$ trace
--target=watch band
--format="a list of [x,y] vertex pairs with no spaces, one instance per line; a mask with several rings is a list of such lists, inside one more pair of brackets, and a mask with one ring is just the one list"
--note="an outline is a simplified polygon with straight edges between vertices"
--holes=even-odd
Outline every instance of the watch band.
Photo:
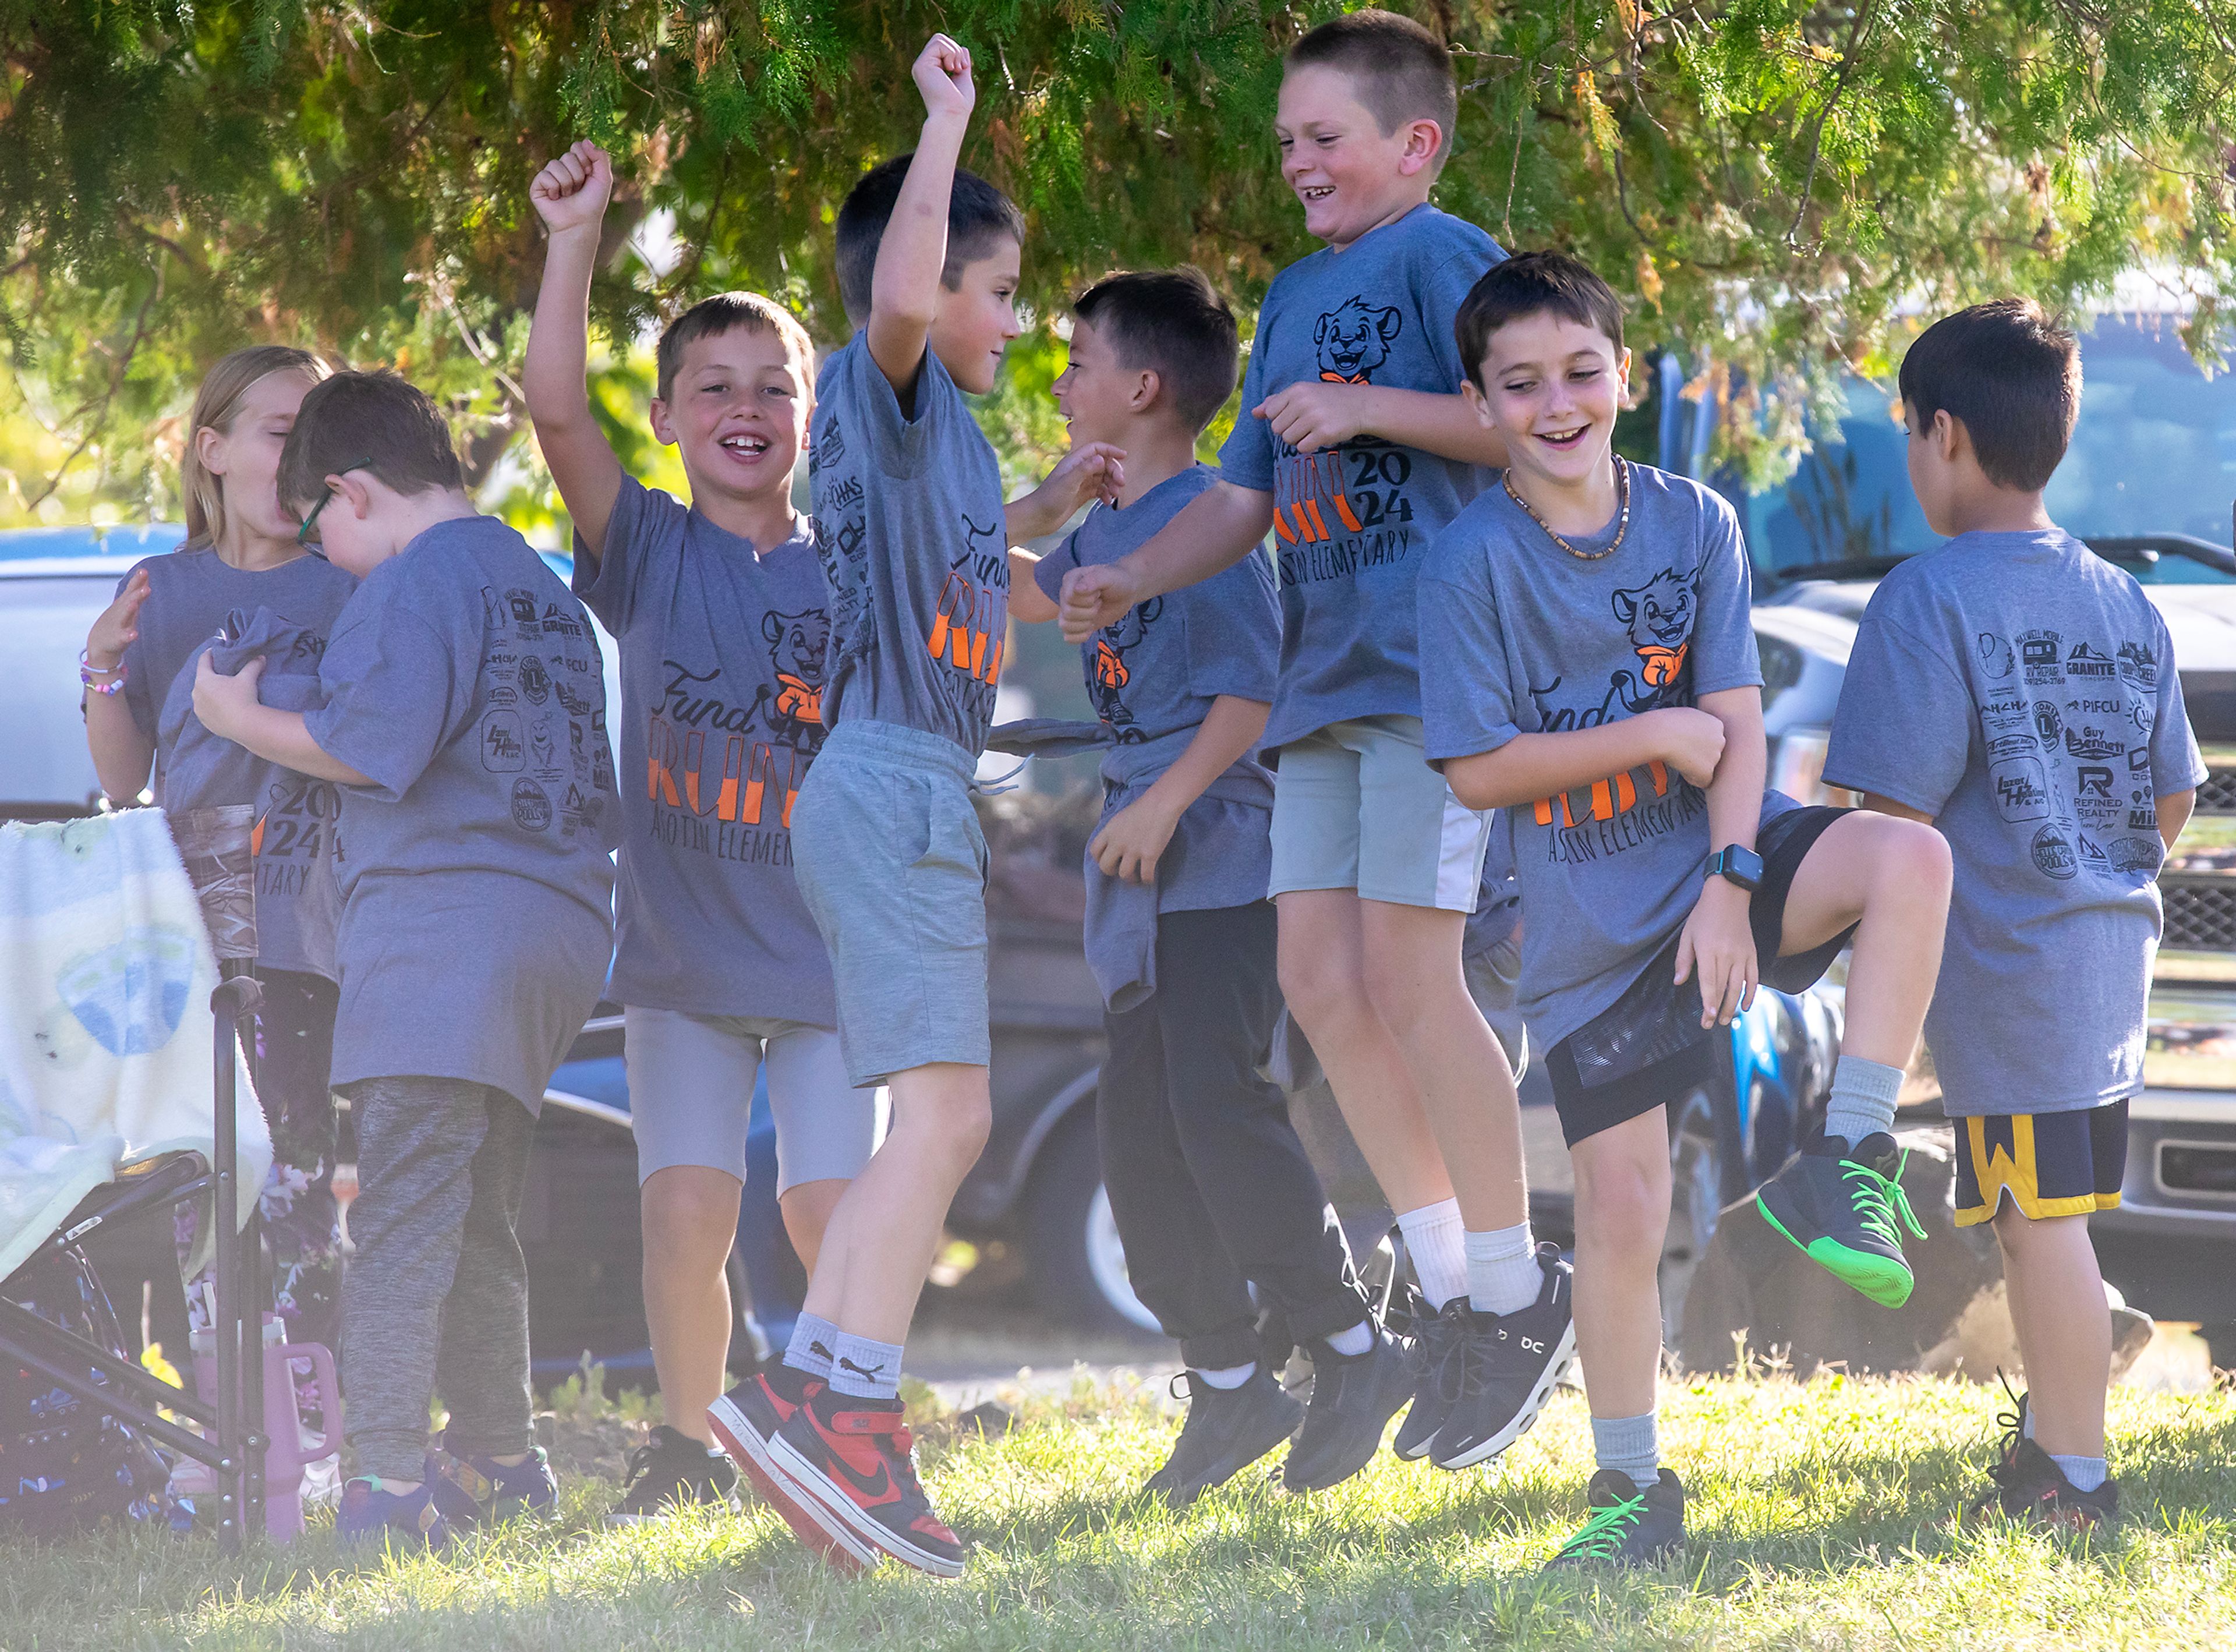
[[1755,851],[1728,844],[1709,858],[1705,869],[1705,877],[1720,877],[1751,892],[1759,889],[1763,873],[1763,865],[1760,857]]

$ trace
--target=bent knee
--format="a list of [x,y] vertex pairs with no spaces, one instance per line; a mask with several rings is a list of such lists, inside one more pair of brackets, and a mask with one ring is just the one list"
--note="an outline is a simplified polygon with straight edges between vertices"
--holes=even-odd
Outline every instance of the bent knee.
[[1937,829],[1926,823],[1885,816],[1875,823],[1873,867],[1878,887],[1906,898],[1945,899],[1952,882],[1953,865],[1948,841]]

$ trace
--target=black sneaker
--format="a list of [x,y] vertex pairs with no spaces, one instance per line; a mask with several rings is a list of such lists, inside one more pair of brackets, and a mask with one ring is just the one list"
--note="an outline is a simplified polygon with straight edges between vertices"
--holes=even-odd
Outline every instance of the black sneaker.
[[1677,1474],[1664,1466],[1655,1485],[1641,1490],[1628,1472],[1619,1469],[1601,1470],[1589,1482],[1587,1495],[1592,1514],[1583,1528],[1560,1550],[1547,1565],[1548,1571],[1596,1565],[1641,1567],[1658,1564],[1679,1549],[1684,1542],[1684,1489]]
[[1361,1471],[1380,1447],[1384,1428],[1411,1395],[1415,1380],[1404,1348],[1378,1326],[1370,1349],[1350,1358],[1335,1353],[1323,1340],[1312,1346],[1313,1391],[1284,1467],[1284,1484],[1292,1493],[1327,1490]]
[[1988,1469],[1991,1486],[1968,1507],[1968,1517],[1976,1519],[1998,1512],[2009,1518],[2046,1527],[2085,1530],[2118,1518],[2118,1482],[2108,1478],[2100,1487],[2088,1491],[2078,1491],[2042,1447],[2024,1434],[2029,1398],[2022,1393],[2014,1397],[2015,1410],[1997,1414],[2004,1431],[1998,1447],[1998,1461]]
[[1457,1375],[1450,1366],[1465,1338],[1470,1306],[1464,1293],[1432,1315],[1426,1313],[1426,1302],[1419,1300],[1408,1351],[1415,1386],[1412,1402],[1393,1442],[1393,1451],[1401,1460],[1416,1460],[1426,1455],[1457,1393]]
[[654,1428],[646,1444],[635,1449],[628,1458],[622,1499],[607,1516],[608,1524],[628,1524],[663,1518],[686,1505],[707,1504],[734,1507],[738,1471],[725,1455],[664,1424]]
[[1305,1409],[1259,1366],[1244,1383],[1232,1389],[1220,1390],[1186,1370],[1174,1379],[1174,1393],[1186,1392],[1190,1402],[1182,1430],[1167,1462],[1144,1484],[1144,1492],[1162,1498],[1174,1508],[1184,1507],[1259,1459],[1296,1432]]
[[1575,1343],[1572,1311],[1573,1270],[1552,1244],[1539,1245],[1536,1258],[1543,1280],[1536,1302],[1503,1316],[1477,1313],[1459,1302],[1464,1314],[1461,1342],[1445,1366],[1448,1412],[1428,1449],[1431,1461],[1441,1469],[1459,1470],[1496,1458],[1533,1425],[1543,1405],[1574,1360]]
[[1905,1155],[1889,1134],[1882,1132],[1865,1138],[1852,1149],[1842,1137],[1820,1135],[1758,1192],[1757,1209],[1778,1231],[1837,1277],[1882,1306],[1900,1307],[1911,1293],[1915,1278],[1902,1252],[1901,1230],[1905,1225],[1917,1238],[1925,1236],[1899,1183]]

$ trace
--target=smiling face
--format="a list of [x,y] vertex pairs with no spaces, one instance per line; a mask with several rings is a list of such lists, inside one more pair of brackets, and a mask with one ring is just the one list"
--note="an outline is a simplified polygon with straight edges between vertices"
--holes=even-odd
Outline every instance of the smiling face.
[[983,255],[962,266],[955,289],[941,285],[928,342],[961,391],[981,396],[993,389],[1008,345],[1022,333],[1015,301],[1020,281],[1022,249],[1016,241],[1004,234],[997,237]]
[[1490,334],[1481,367],[1482,392],[1470,382],[1463,391],[1484,423],[1504,436],[1511,464],[1518,472],[1542,477],[1563,487],[1582,484],[1608,462],[1612,434],[1628,374],[1630,355],[1598,330],[1549,310],[1516,318]]
[[1054,394],[1068,425],[1073,447],[1099,442],[1125,446],[1129,419],[1145,411],[1155,398],[1155,376],[1146,370],[1124,368],[1111,344],[1085,319],[1074,318],[1068,365],[1055,383]]
[[243,393],[230,424],[222,431],[206,426],[194,434],[199,456],[206,471],[220,480],[228,537],[247,534],[276,541],[293,538],[298,520],[280,504],[276,485],[280,454],[312,379],[301,372],[284,371],[267,374]]
[[1434,120],[1414,120],[1384,135],[1374,114],[1357,98],[1351,78],[1340,69],[1314,64],[1286,74],[1279,91],[1275,127],[1284,178],[1303,204],[1308,232],[1338,250],[1427,199],[1442,135]]
[[712,494],[738,500],[761,498],[790,486],[792,471],[805,442],[812,402],[811,368],[778,332],[733,327],[721,333],[694,339],[686,346],[666,400],[652,401],[651,426],[660,441],[676,445],[695,497]]

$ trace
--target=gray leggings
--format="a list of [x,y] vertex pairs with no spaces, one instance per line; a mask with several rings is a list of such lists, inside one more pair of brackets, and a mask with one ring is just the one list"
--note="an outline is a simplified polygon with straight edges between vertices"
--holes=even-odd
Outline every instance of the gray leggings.
[[450,1412],[449,1445],[458,1451],[503,1457],[526,1451],[532,1443],[526,1266],[516,1233],[536,1120],[516,1099],[492,1087],[444,1077],[398,1076],[366,1079],[347,1086],[357,1132],[359,1190],[346,1215],[354,1252],[344,1276],[342,1376],[348,1438],[364,1472],[401,1481],[422,1478],[431,1399],[438,1387]]

